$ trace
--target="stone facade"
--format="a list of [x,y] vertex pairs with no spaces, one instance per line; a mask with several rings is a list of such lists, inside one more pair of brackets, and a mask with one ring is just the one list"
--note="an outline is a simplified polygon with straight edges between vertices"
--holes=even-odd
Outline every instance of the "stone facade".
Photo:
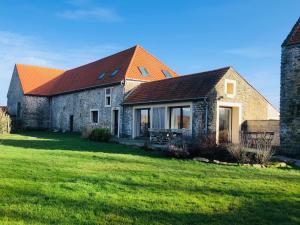
[[[47,129],[49,126],[49,99],[46,97],[24,96],[19,78],[15,69],[13,73],[8,93],[7,97],[8,99],[7,104],[8,108],[8,112],[11,116],[14,124],[18,124],[26,129]],[[19,109],[19,115],[17,114]]]
[[51,97],[51,128],[64,131],[70,131],[70,126],[69,119],[72,114],[73,117],[73,131],[80,132],[86,125],[92,124],[91,119],[91,110],[98,110],[99,120],[97,126],[102,127],[111,128],[112,112],[113,109],[119,109],[120,116],[122,115],[122,111],[120,106],[123,100],[123,85],[115,85],[117,86],[105,87],[107,88],[111,88],[111,106],[107,107],[105,105],[105,88],[98,88],[84,91],[61,95]]
[[300,44],[296,44],[298,45],[284,46],[282,47],[281,66],[281,92],[280,96],[281,98],[280,102],[281,130],[280,129],[281,137],[281,147],[282,151],[286,154],[293,155],[300,154]]
[[[236,132],[239,132],[241,126],[244,121],[251,120],[273,120],[271,119],[279,120],[279,113],[265,98],[234,70],[231,68],[224,76],[215,86],[215,87],[209,94],[207,99],[208,105],[208,126],[208,133],[213,133],[217,132],[218,124],[218,106],[231,107],[238,107],[236,114],[242,114],[240,115],[236,115],[237,119],[236,123],[238,127]],[[228,96],[225,91],[226,80],[233,81],[235,82],[235,92],[234,96]],[[195,121],[193,123],[197,124],[199,122]]]
[[[141,107],[151,108],[156,107],[165,107],[165,128],[169,128],[169,113],[171,107],[189,105],[191,108],[191,122],[190,131],[193,137],[199,139],[200,136],[207,133],[213,133],[218,131],[218,108],[220,103],[225,104],[237,104],[241,107],[237,119],[236,131],[238,133],[242,122],[246,120],[268,120],[278,112],[267,102],[265,98],[261,95],[238,74],[231,68],[215,86],[213,90],[209,93],[207,97],[195,100],[165,103],[158,103],[146,106],[122,106],[123,101],[130,92],[133,89],[144,81],[126,80],[116,85],[101,87],[48,97],[28,96],[23,94],[20,82],[15,71],[13,76],[8,94],[8,106],[10,115],[16,115],[17,109],[17,103],[21,102],[21,114],[20,119],[22,119],[24,128],[53,129],[63,131],[70,131],[71,117],[73,122],[72,130],[76,132],[82,131],[86,126],[93,125],[91,119],[91,110],[98,110],[98,120],[97,127],[104,127],[112,129],[114,119],[113,114],[114,110],[118,110],[119,114],[119,137],[133,137],[134,124],[134,107]],[[227,80],[235,81],[236,85],[235,95],[230,97],[225,94],[225,84]],[[106,88],[111,88],[111,106],[105,107],[105,92]]]

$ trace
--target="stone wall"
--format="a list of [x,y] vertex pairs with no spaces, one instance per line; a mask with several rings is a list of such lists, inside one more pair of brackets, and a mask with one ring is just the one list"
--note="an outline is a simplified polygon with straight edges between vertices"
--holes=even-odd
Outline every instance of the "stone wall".
[[123,111],[122,129],[121,137],[127,138],[132,137],[133,127],[133,108],[130,106],[124,106]]
[[281,65],[281,89],[280,98],[281,96],[280,105],[281,127],[280,131],[281,137],[281,147],[282,151],[286,154],[295,155],[300,155],[300,44],[296,45],[288,46],[282,48]]
[[[12,119],[13,125],[13,130],[22,129],[47,129],[49,125],[49,99],[46,97],[24,96],[20,80],[17,73],[17,69],[14,69],[7,96],[7,102],[8,112]],[[20,110],[20,117],[17,117],[17,106],[19,102],[21,107]]]
[[[9,89],[7,95],[7,107],[9,115],[14,116],[18,115],[17,114],[17,103],[20,102],[22,106],[24,96],[23,93],[20,80],[18,76],[18,74],[16,68],[15,68],[13,72],[12,77],[10,83]],[[22,115],[22,112],[21,113]]]
[[49,127],[49,116],[50,114],[49,101],[48,97],[26,96],[24,96],[22,106],[22,125],[24,129],[48,129]]
[[203,135],[206,134],[206,107],[208,110],[209,105],[204,100],[200,101],[201,100],[193,102],[192,111],[192,135],[195,139],[199,138]]
[[73,130],[79,132],[86,126],[92,124],[90,118],[92,109],[99,110],[99,122],[97,126],[102,127],[111,128],[112,110],[117,107],[120,111],[120,117],[123,113],[120,105],[123,100],[123,91],[124,89],[122,85],[117,85],[115,86],[111,86],[111,107],[105,107],[105,88],[100,88],[56,96],[52,97],[51,104],[51,125],[52,129],[56,129],[64,131],[68,131],[70,128],[69,119],[72,114],[73,116]]

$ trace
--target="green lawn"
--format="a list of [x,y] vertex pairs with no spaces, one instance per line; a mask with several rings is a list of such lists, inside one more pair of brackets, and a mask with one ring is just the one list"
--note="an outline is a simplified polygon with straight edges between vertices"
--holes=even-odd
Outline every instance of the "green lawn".
[[111,144],[95,143],[80,139],[77,135],[30,132],[21,135],[1,135],[0,158],[0,224],[68,224],[72,225],[89,224],[228,224],[249,224],[254,225],[277,224],[300,224],[300,171],[293,169],[264,169],[206,164],[188,160],[179,160],[162,157],[159,152],[146,152],[138,148]]

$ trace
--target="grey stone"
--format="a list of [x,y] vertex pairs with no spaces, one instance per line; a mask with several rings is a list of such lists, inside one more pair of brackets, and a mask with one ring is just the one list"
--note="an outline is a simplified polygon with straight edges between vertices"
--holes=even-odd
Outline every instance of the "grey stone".
[[208,163],[209,161],[209,159],[201,157],[194,157],[193,160],[201,162],[205,162]]

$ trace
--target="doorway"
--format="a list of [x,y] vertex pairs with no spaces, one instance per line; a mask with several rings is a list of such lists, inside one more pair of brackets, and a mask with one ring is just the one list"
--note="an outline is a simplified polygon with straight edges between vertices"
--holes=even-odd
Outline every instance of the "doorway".
[[74,120],[74,116],[72,115],[70,115],[69,120],[69,128],[70,132],[73,132]]
[[232,108],[226,107],[220,107],[219,110],[219,143],[230,143],[232,140]]
[[114,110],[113,111],[113,125],[112,129],[114,137],[115,136],[119,136],[119,111],[120,110],[116,109]]

